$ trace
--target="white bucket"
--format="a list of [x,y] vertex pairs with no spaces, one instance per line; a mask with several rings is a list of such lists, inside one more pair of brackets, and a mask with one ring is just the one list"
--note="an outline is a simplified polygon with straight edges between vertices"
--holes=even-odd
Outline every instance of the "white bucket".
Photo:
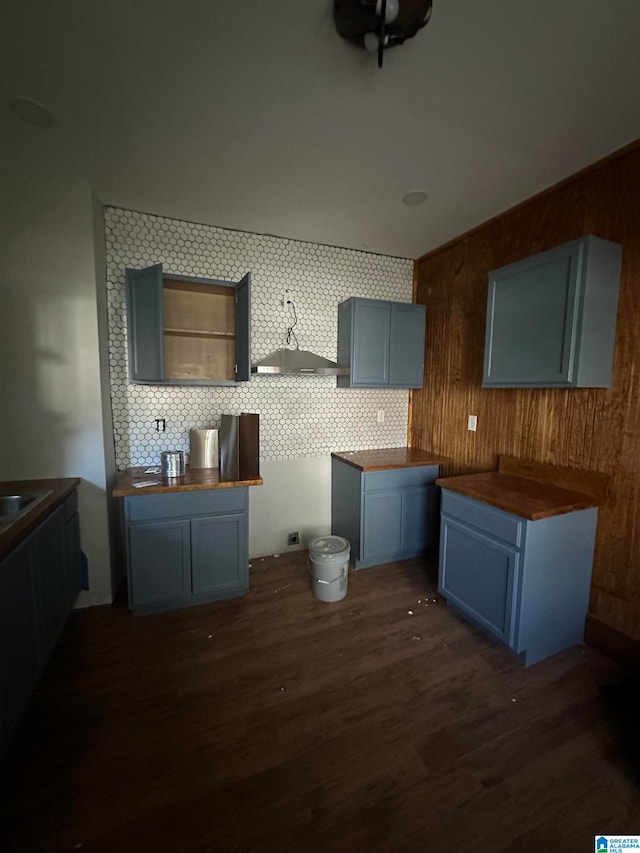
[[350,543],[345,539],[338,536],[324,536],[309,542],[309,569],[312,580],[312,588],[315,596],[319,601],[328,602],[340,601],[346,596],[348,584],[348,573],[350,554]]

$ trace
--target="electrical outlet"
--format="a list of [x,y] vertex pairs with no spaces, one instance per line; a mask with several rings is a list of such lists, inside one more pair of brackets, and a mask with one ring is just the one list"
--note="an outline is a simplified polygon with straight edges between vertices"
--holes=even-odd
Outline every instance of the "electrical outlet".
[[296,545],[300,545],[299,531],[295,531],[288,534],[288,546]]
[[286,307],[291,298],[291,291],[287,290],[285,290],[282,295],[281,304]]
[[155,418],[155,430],[158,432],[166,432],[166,418]]
[[468,424],[467,429],[470,431],[474,431],[474,433],[477,429],[477,416],[475,415],[469,415],[468,418]]
[[381,409],[377,410],[377,423],[380,424],[384,424],[385,420],[385,410]]

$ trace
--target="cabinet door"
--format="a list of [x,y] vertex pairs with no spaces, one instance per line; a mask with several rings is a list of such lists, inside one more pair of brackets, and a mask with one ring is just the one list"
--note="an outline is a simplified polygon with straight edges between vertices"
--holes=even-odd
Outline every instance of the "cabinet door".
[[222,598],[227,594],[246,590],[248,583],[248,558],[245,514],[230,515],[191,519],[192,580],[194,595],[220,593]]
[[161,522],[154,522],[129,525],[128,530],[129,586],[130,606],[134,608],[187,597],[191,595],[190,551],[190,532],[188,520],[169,520]]
[[496,541],[471,528],[453,521],[443,516],[441,532],[439,576],[438,590],[448,599],[493,634],[514,647],[516,624],[516,603],[520,566],[520,555],[517,550]]
[[369,493],[364,495],[363,502],[363,533],[362,537],[363,547],[363,560],[367,561],[378,557],[393,556],[401,553],[402,543],[402,499],[401,490]]
[[13,551],[10,556],[0,563],[0,729],[6,747],[32,692],[40,672],[41,663],[35,587],[32,569],[30,539]]
[[355,299],[353,307],[353,328],[350,385],[355,386],[387,386],[389,382],[390,303],[382,301]]
[[425,322],[426,310],[424,305],[391,303],[390,326],[389,387],[423,387],[423,382],[425,338]]
[[127,298],[127,317],[129,348],[129,367],[131,380],[141,382],[147,381],[158,382],[163,379],[164,347],[162,282],[163,276],[161,263],[142,270],[127,269],[126,274]]
[[236,285],[235,306],[235,352],[236,368],[235,377],[236,381],[249,381],[251,373],[250,340],[250,296],[251,274],[247,273],[241,281]]
[[483,384],[507,387],[568,385],[572,382],[574,371],[577,320],[578,282],[583,251],[583,243],[572,243],[508,266],[490,274],[489,282]]
[[433,486],[420,487],[402,489],[402,540],[401,549],[403,554],[418,554],[427,550],[435,541],[437,521],[437,488]]
[[61,506],[37,529],[32,538],[33,556],[43,661],[47,659],[53,648],[66,619],[68,612],[65,573],[66,553],[64,510]]
[[66,547],[65,562],[65,582],[67,605],[68,610],[73,609],[81,590],[82,584],[82,574],[79,517],[76,512],[65,524],[65,543]]

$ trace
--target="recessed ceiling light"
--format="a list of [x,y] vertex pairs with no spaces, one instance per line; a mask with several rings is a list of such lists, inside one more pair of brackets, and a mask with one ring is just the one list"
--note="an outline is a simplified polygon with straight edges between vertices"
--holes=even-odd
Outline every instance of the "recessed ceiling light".
[[415,190],[409,192],[402,196],[402,202],[409,206],[416,206],[421,204],[425,202],[428,197],[426,192],[421,190]]
[[44,105],[30,98],[13,97],[9,99],[8,104],[13,113],[24,122],[32,126],[45,129],[51,127],[55,124],[56,120],[51,111]]

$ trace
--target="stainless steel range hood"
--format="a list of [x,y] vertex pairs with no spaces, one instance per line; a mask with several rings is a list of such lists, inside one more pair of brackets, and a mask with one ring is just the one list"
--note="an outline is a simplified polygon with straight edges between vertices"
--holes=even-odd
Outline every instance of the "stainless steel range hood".
[[308,351],[297,349],[288,349],[284,348],[275,351],[252,366],[251,373],[268,374],[348,375],[350,371],[348,367],[340,367],[336,363]]

